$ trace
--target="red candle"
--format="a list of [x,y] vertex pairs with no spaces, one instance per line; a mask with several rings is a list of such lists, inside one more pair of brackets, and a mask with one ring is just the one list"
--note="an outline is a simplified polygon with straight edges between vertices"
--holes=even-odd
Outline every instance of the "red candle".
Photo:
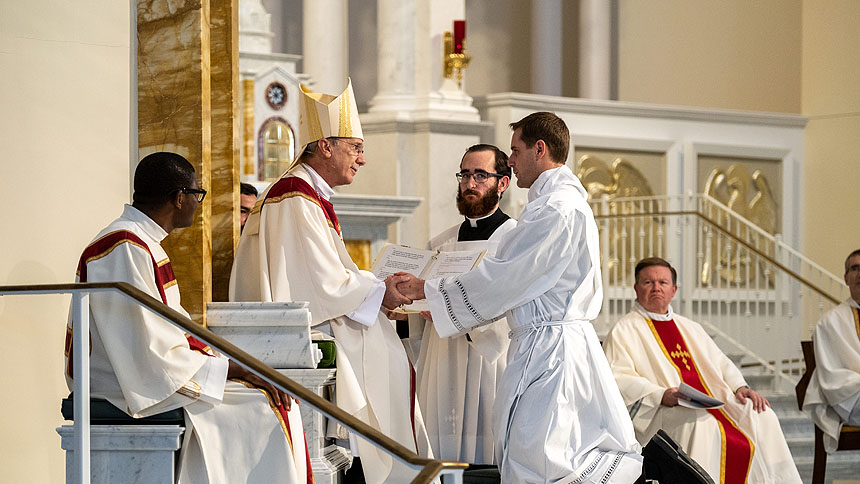
[[453,42],[454,46],[453,48],[453,52],[458,54],[463,52],[463,42],[465,38],[466,24],[465,20],[454,20]]

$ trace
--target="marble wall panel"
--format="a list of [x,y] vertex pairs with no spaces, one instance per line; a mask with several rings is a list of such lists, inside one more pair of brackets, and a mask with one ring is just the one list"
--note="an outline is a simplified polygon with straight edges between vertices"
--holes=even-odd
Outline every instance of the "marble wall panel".
[[239,84],[238,57],[238,0],[210,0],[211,24],[210,34],[211,76],[211,126],[212,138],[211,171],[212,285],[212,301],[227,301],[230,272],[239,235],[239,213],[240,151],[238,106]]
[[[211,177],[210,32],[209,0],[139,0],[137,4],[138,64],[138,144],[140,157],[156,151],[174,151],[186,157],[195,167],[200,185],[208,189],[212,188]],[[171,259],[181,292],[183,305],[194,320],[202,323],[204,319],[205,302],[211,300],[211,243],[211,214],[213,197],[207,197],[196,213],[192,226],[172,232],[162,243]]]

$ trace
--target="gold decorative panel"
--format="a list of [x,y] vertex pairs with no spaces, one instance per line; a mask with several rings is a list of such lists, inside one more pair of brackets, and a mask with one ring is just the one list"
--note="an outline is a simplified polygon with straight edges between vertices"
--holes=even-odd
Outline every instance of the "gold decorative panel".
[[370,270],[372,264],[371,249],[371,240],[352,240],[346,239],[344,242],[348,253],[359,269],[364,270]]
[[[777,234],[780,228],[781,164],[779,160],[744,159],[708,156],[699,158],[699,175],[701,191],[720,202],[737,215],[744,218],[768,234]],[[764,288],[773,287],[773,273],[767,270],[762,263],[752,262],[758,259],[753,253],[730,237],[720,237],[706,229],[703,242],[704,251],[700,279],[700,283],[706,286],[722,285],[735,286],[754,284]],[[749,229],[744,223],[739,223],[726,214],[716,211],[709,217],[722,229],[768,255],[773,255],[773,243],[754,229]]]
[[[594,201],[608,199],[597,214],[606,216],[599,225],[604,237],[608,238],[609,263],[604,269],[611,284],[629,282],[629,269],[639,260],[645,257],[662,255],[664,247],[664,222],[662,218],[634,215],[654,212],[660,207],[652,201],[637,201],[619,200],[631,197],[651,197],[654,192],[644,172],[637,166],[624,157],[613,155],[614,159],[610,165],[605,161],[607,153],[600,154],[588,153],[578,157],[576,163],[576,173],[588,192],[589,200]],[[651,170],[658,171],[654,165],[663,166],[660,156],[653,156]]]

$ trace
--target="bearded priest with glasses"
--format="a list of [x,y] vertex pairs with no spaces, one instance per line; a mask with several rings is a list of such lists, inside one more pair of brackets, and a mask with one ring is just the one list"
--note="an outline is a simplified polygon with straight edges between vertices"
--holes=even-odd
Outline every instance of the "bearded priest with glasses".
[[[505,318],[456,337],[441,338],[430,323],[419,315],[410,315],[408,349],[421,345],[417,360],[418,394],[433,451],[436,458],[479,464],[495,464],[492,413],[498,383],[505,367],[508,327]],[[478,144],[467,149],[460,163],[460,172],[455,174],[458,184],[456,199],[458,209],[464,220],[439,234],[428,242],[428,248],[441,251],[486,250],[488,256],[494,255],[501,237],[516,226],[516,221],[499,209],[499,202],[511,179],[511,169],[507,164],[508,156],[494,145]]]

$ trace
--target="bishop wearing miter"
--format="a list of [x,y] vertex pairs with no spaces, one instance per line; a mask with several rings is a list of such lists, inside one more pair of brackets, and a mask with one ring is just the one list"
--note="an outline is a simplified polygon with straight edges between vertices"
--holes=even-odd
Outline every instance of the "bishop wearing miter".
[[[365,163],[363,135],[351,83],[339,96],[316,93],[302,85],[299,103],[299,145],[302,151],[289,169],[263,192],[248,218],[239,242],[230,280],[230,301],[309,301],[313,328],[333,335],[337,346],[336,404],[419,455],[430,456],[429,444],[415,393],[415,373],[394,328],[380,308],[390,309],[410,301],[370,273],[359,269],[348,254],[336,213],[330,200],[336,186],[349,185]],[[368,483],[407,482],[416,472],[393,460],[391,456],[361,438],[350,436],[352,452],[359,456]]]

